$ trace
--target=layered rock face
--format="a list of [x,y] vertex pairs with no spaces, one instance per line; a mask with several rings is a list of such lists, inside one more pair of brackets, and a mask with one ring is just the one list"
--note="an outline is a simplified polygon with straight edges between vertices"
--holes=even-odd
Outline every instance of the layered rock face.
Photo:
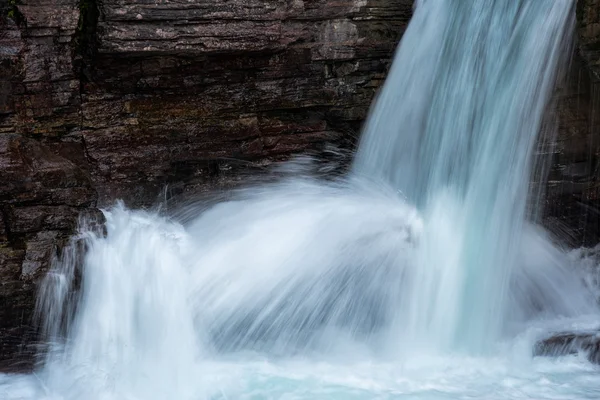
[[14,368],[13,359],[30,360],[26,354],[17,355],[32,340],[30,324],[34,305],[35,284],[64,239],[73,231],[79,212],[123,198],[131,207],[153,204],[166,185],[170,197],[228,187],[242,181],[243,171],[262,172],[266,164],[300,151],[321,148],[325,142],[352,145],[378,86],[382,83],[394,49],[410,17],[413,0],[171,0],[0,0],[0,364]]
[[0,192],[0,356],[12,362],[16,351],[23,345],[32,341],[34,333],[30,328],[35,299],[37,278],[47,269],[49,263],[61,244],[73,231],[80,213],[89,212],[96,199],[96,192],[89,177],[72,162],[56,154],[36,140],[11,133],[0,134],[0,181],[2,185]]
[[89,54],[83,53],[80,136],[85,145],[91,173],[102,202],[123,198],[135,205],[149,203],[167,183],[171,192],[192,191],[224,186],[235,180],[236,170],[278,158],[356,133],[377,88],[384,78],[391,54],[409,18],[412,8],[412,1],[299,1],[231,0],[218,2],[201,0],[172,2],[105,0],[98,3],[99,14],[87,13],[88,24],[98,17],[96,26],[88,25],[82,39]]
[[577,39],[567,78],[557,92],[556,114],[558,133],[551,149],[544,149],[552,152],[551,167],[548,185],[548,195],[546,199],[546,224],[561,236],[569,240],[571,245],[578,246],[582,244],[597,245],[600,235],[600,0],[580,0],[577,4]]
[[208,186],[221,185],[236,175],[229,171],[268,158],[276,158],[351,134],[355,135],[378,85],[383,79],[392,52],[410,16],[413,1],[354,0],[276,1],[174,1],[168,2],[121,0],[27,0],[15,7],[22,20],[19,28],[9,19],[3,30],[7,80],[3,85],[3,130],[36,137],[63,151],[63,143],[69,142],[68,158],[90,173],[103,203],[125,197],[133,206],[150,203],[167,182],[174,191],[183,191],[192,180]]

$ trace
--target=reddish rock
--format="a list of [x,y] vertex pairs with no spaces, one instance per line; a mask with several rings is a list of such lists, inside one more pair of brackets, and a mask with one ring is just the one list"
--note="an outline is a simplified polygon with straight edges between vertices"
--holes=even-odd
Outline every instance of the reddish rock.
[[559,333],[537,342],[534,348],[534,355],[539,356],[554,357],[580,353],[581,352],[585,353],[589,361],[596,364],[600,364],[600,332],[568,332],[564,333]]
[[101,4],[97,30],[97,50],[82,92],[83,135],[89,158],[93,164],[92,173],[103,202],[120,196],[135,205],[152,203],[166,183],[175,191],[195,192],[228,186],[242,170],[256,165],[259,171],[268,160],[285,158],[292,153],[315,148],[325,142],[340,142],[357,133],[376,89],[384,77],[393,50],[411,14],[412,1],[337,1],[327,0],[286,2],[265,0],[209,2],[201,0],[163,3],[104,0]]
[[558,122],[558,130],[557,135],[551,146],[544,145],[544,153],[551,153],[550,167],[547,188],[545,224],[561,236],[569,241],[572,246],[597,245],[600,236],[600,66],[600,0],[579,0],[577,8],[577,21],[578,43],[566,79],[558,89],[557,102],[551,123]]
[[[62,242],[71,234],[77,222],[79,214],[94,207],[97,195],[88,176],[78,167],[70,161],[57,155],[38,141],[15,134],[0,134],[0,224],[0,368],[4,366],[12,368],[18,360],[21,365],[33,360],[26,347],[33,341],[32,317],[35,301],[36,283],[47,269],[50,261]],[[15,356],[25,350],[26,355],[15,361]]]

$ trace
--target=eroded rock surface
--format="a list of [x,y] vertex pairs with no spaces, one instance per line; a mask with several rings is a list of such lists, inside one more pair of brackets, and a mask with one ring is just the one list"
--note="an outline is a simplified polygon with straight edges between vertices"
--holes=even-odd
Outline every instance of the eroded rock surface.
[[93,209],[97,196],[90,179],[80,168],[70,161],[56,154],[38,141],[15,134],[0,134],[0,181],[2,185],[0,192],[0,356],[0,368],[3,363],[15,367],[14,362],[27,360],[14,359],[19,351],[27,351],[26,347],[32,340],[32,316],[35,300],[36,283],[49,266],[49,262],[62,242],[71,234],[77,223],[79,213]]
[[545,223],[574,246],[586,245],[593,246],[597,244],[600,237],[600,41],[600,0],[579,0],[577,8],[577,42],[567,78],[557,92],[556,118],[551,119],[550,124],[558,123],[558,134],[551,146],[543,146],[542,152],[552,152],[551,167],[547,189]]
[[596,80],[600,79],[600,0],[584,0],[578,2],[578,32],[579,46],[588,66]]
[[545,356],[554,357],[572,354],[585,353],[589,361],[596,364],[600,364],[600,332],[568,332],[557,334],[537,342],[534,349],[534,356]]
[[392,52],[411,14],[412,1],[276,1],[272,0],[180,1],[166,3],[105,0],[100,4],[97,32],[98,46],[88,81],[83,85],[83,137],[93,166],[92,171],[103,201],[123,197],[137,204],[149,202],[167,182],[172,193],[227,186],[235,181],[240,169],[251,167],[261,168],[266,162],[328,142],[343,142],[356,135],[376,89],[384,79]]
[[328,142],[351,142],[366,114],[373,95],[384,78],[394,48],[410,16],[413,1],[349,0],[274,1],[270,0],[178,1],[85,0],[22,0],[17,7],[24,23],[7,19],[1,31],[2,80],[0,90],[0,131],[31,135],[51,143],[68,158],[90,172],[103,204],[121,198],[136,206],[152,203],[166,183],[174,194],[224,186],[236,180],[237,171],[249,167],[261,168],[269,161]]

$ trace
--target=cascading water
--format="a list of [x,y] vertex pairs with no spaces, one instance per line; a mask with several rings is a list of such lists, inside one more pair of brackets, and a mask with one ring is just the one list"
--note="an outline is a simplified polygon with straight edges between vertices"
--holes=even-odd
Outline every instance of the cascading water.
[[555,79],[555,75],[565,49],[565,40],[572,27],[572,1],[469,1],[428,0],[419,5],[397,55],[387,82],[370,116],[358,153],[354,169],[355,173],[390,182],[422,210],[431,234],[425,234],[416,280],[410,285],[416,293],[413,299],[419,311],[411,322],[415,339],[435,331],[433,339],[442,347],[460,344],[471,350],[482,350],[496,339],[505,319],[509,281],[517,260],[518,247],[522,240],[532,150]]
[[420,0],[384,87],[371,113],[350,175],[327,183],[306,175],[294,162],[288,165],[296,177],[238,191],[232,199],[210,206],[191,207],[170,217],[118,206],[106,211],[106,235],[84,224],[42,285],[38,309],[48,344],[42,365],[35,375],[0,377],[0,399],[103,399],[360,398],[597,398],[600,391],[593,367],[579,356],[564,357],[557,362],[531,358],[532,342],[543,332],[574,327],[593,327],[599,322],[593,297],[570,257],[554,246],[541,229],[526,221],[526,204],[533,149],[572,23],[573,3],[567,0]]

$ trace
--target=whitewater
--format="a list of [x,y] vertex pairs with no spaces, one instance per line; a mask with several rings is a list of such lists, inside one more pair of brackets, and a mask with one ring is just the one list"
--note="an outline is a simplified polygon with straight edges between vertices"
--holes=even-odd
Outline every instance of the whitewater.
[[530,182],[544,178],[536,148],[544,118],[571,43],[575,3],[569,0],[420,0],[397,51],[387,79],[371,109],[350,171],[343,176],[318,177],[310,172],[310,162],[292,161],[279,168],[279,179],[234,190],[223,199],[149,210],[130,210],[122,202],[103,210],[105,221],[81,220],[79,229],[40,285],[36,316],[42,339],[38,365],[34,373],[0,375],[0,400],[378,399],[600,399],[600,367],[591,364],[584,353],[557,357],[533,357],[534,343],[556,332],[598,330],[600,325],[598,267],[582,250],[568,251],[538,224],[542,192],[530,188]]

